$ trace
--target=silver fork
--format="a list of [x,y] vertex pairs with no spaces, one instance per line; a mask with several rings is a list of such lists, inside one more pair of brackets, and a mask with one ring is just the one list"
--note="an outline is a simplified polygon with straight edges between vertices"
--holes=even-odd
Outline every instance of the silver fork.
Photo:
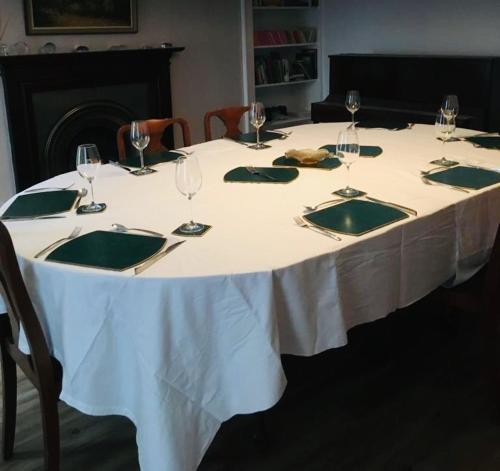
[[335,234],[328,230],[312,225],[308,223],[300,216],[297,216],[293,217],[294,222],[299,226],[305,228],[307,228],[315,232],[325,235],[338,241],[339,241],[343,240]]
[[249,166],[245,167],[247,171],[254,175],[256,175],[264,177],[270,180],[276,181],[276,178],[252,166]]
[[324,205],[332,204],[333,203],[345,201],[344,198],[338,198],[336,199],[328,200],[317,204],[313,206],[304,206],[305,210],[309,212],[311,212],[315,211],[320,207]]
[[65,187],[42,187],[25,190],[23,193],[37,192],[46,191],[50,191],[67,190],[74,186],[74,182],[69,185]]
[[36,254],[35,254],[34,258],[38,258],[47,252],[54,248],[62,242],[76,238],[80,233],[82,229],[82,227],[80,226],[76,226],[70,234],[70,235],[57,240],[46,247]]
[[438,182],[436,182],[429,180],[423,176],[421,176],[421,180],[426,184],[428,185],[432,185],[441,186],[449,188],[454,189],[461,192],[470,193],[470,191],[462,187],[450,185]]

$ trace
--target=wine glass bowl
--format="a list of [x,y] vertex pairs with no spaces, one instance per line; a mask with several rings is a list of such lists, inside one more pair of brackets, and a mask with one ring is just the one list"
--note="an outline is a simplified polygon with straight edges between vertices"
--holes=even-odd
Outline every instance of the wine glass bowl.
[[[177,189],[182,195],[187,196],[188,200],[191,201],[193,197],[200,189],[202,185],[202,173],[195,155],[190,155],[188,156],[180,156],[176,161],[176,165],[175,180]],[[204,230],[205,226],[202,224],[194,222],[192,214],[192,202],[191,205],[191,218],[189,222],[181,225],[178,230],[182,233],[189,234],[195,234]]]
[[[358,136],[354,128],[349,128],[339,132],[336,149],[336,157],[346,166],[348,174],[349,175],[350,166],[359,158],[360,150]],[[347,184],[346,187],[335,192],[336,194],[347,197],[352,197],[357,196],[361,193]]]
[[149,145],[150,140],[150,136],[148,126],[146,121],[132,121],[130,131],[130,136],[131,142],[134,148],[138,149],[140,156],[140,163],[141,167],[133,173],[136,175],[146,175],[154,172],[154,170],[144,165],[144,157],[143,153],[145,148]]
[[443,100],[441,108],[441,111],[447,120],[455,119],[459,112],[459,108],[458,97],[455,95],[446,95]]
[[[436,114],[435,126],[435,130],[436,138],[443,142],[443,155],[445,152],[445,145],[451,137],[455,129],[455,117],[450,118],[446,116],[442,109]],[[440,159],[432,161],[431,163],[442,166],[452,166],[457,164],[458,162],[449,159],[444,155]]]
[[352,121],[351,125],[354,129],[355,124],[354,121],[354,117],[355,113],[360,109],[361,102],[360,104],[360,96],[359,91],[355,90],[351,90],[347,92],[345,101],[345,105],[348,111],[351,113],[352,117]]
[[78,146],[76,156],[76,167],[78,174],[89,182],[91,189],[92,202],[88,205],[79,206],[79,211],[82,213],[93,213],[100,212],[107,208],[105,203],[96,203],[94,199],[94,194],[93,183],[98,173],[101,163],[99,152],[95,144],[83,144]]
[[258,150],[271,147],[265,144],[260,141],[260,136],[259,132],[266,120],[265,109],[263,103],[259,102],[252,102],[250,106],[249,115],[250,122],[256,130],[256,143],[248,147],[253,149]]

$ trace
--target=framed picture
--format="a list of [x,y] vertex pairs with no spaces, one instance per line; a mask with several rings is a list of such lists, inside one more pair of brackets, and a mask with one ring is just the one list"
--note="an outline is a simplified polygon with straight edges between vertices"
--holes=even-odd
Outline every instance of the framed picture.
[[29,35],[79,34],[115,33],[137,33],[137,0],[24,0],[26,32]]

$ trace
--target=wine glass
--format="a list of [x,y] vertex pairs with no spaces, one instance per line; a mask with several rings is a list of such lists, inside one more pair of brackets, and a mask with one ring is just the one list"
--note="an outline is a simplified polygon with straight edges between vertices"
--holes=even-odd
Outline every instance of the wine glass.
[[252,102],[250,106],[249,114],[250,118],[250,122],[256,129],[256,144],[249,146],[250,148],[258,150],[270,147],[270,146],[260,142],[260,136],[259,132],[260,128],[264,123],[266,119],[265,110],[264,105],[260,102]]
[[443,114],[447,120],[455,119],[458,114],[459,110],[458,97],[455,95],[446,95],[443,100],[441,110]]
[[345,105],[347,109],[352,115],[352,122],[351,127],[355,128],[354,117],[354,113],[360,109],[360,96],[359,91],[355,90],[351,90],[347,92],[345,101]]
[[[347,168],[348,177],[349,175],[349,170],[351,165],[358,159],[360,152],[359,142],[357,133],[354,128],[349,128],[339,132],[336,149],[336,156]],[[352,197],[357,196],[360,192],[347,184],[345,188],[344,188],[334,193],[347,197]]]
[[80,206],[79,211],[86,213],[93,213],[102,211],[106,208],[106,204],[102,203],[96,203],[94,200],[93,182],[97,175],[101,162],[99,152],[95,144],[83,144],[78,146],[76,156],[76,167],[80,176],[90,182],[92,202],[88,205]]
[[[435,128],[435,134],[438,139],[442,140],[443,144],[443,154],[445,154],[445,145],[450,138],[455,128],[455,120],[453,117],[449,119],[441,109],[436,115]],[[440,159],[432,161],[431,163],[442,166],[449,166],[456,165],[458,162],[450,160],[444,155]]]
[[[200,168],[197,159],[193,154],[188,156],[181,156],[176,161],[176,170],[175,177],[177,189],[191,201],[193,196],[199,191],[202,185],[202,177]],[[191,218],[190,222],[181,225],[179,229],[180,232],[188,234],[194,234],[202,231],[205,226],[199,223],[194,222],[192,214],[192,202],[191,205]]]
[[137,175],[144,175],[148,174],[153,173],[153,169],[144,166],[144,157],[143,153],[144,149],[148,146],[150,139],[149,131],[148,127],[147,122],[143,121],[133,121],[131,125],[130,133],[130,137],[132,145],[139,151],[140,155],[140,169],[134,172]]

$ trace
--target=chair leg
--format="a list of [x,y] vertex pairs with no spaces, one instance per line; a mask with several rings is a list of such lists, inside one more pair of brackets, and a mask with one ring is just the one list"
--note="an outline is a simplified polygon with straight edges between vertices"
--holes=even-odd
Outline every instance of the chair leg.
[[44,442],[44,455],[45,467],[47,471],[59,471],[60,467],[60,436],[59,431],[58,400],[54,397],[47,398],[40,394],[40,402],[42,418],[42,422]]
[[17,386],[16,365],[7,352],[2,342],[0,340],[0,353],[2,365],[2,379],[3,389],[2,412],[2,435],[3,459],[8,460],[12,457],[15,437],[17,398]]

